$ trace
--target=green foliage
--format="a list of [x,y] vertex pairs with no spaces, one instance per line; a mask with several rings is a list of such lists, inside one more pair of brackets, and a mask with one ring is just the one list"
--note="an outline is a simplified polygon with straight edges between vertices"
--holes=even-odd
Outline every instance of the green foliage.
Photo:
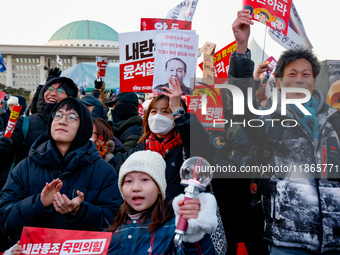
[[23,96],[26,100],[28,104],[31,100],[30,98],[30,94],[31,92],[26,90],[22,88],[18,88],[8,87],[3,84],[0,83],[0,90],[6,93],[6,94],[10,94],[14,96],[17,95]]

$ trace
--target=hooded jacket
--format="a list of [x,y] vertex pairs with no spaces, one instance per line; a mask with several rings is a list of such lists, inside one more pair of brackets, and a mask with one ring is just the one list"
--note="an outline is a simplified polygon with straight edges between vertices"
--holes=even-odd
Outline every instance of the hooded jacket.
[[[285,166],[289,168],[289,172],[279,171],[270,178],[263,180],[263,188],[262,195],[263,207],[266,217],[265,238],[276,246],[302,248],[317,252],[340,251],[340,185],[339,180],[330,180],[321,176],[322,163],[333,164],[333,171],[339,171],[340,161],[340,148],[339,136],[330,120],[337,111],[325,102],[321,93],[315,88],[312,96],[319,102],[316,114],[318,125],[318,140],[312,140],[301,123],[300,118],[288,104],[285,119],[293,119],[297,121],[297,126],[293,128],[284,128],[280,140],[290,153],[284,153],[279,150],[275,151],[269,162],[270,166]],[[252,81],[239,78],[250,78],[253,72],[254,65],[249,57],[235,57],[234,52],[230,58],[229,83],[237,85],[245,92],[248,86],[252,86]],[[263,144],[265,137],[265,128],[245,128],[246,133],[258,144]],[[276,111],[268,117],[271,119],[280,119],[281,115],[281,105],[279,101]],[[254,118],[249,113],[241,117],[247,120]],[[323,157],[327,150],[327,158],[325,163]]]
[[9,149],[7,153],[0,154],[0,163],[1,175],[5,177],[0,180],[0,189],[3,186],[12,164],[14,158],[16,158],[15,165],[28,156],[30,148],[36,139],[41,135],[47,133],[47,121],[49,116],[56,104],[51,104],[44,102],[44,94],[48,87],[53,84],[58,83],[65,84],[66,89],[65,90],[67,95],[73,97],[77,97],[77,88],[75,84],[71,79],[64,77],[58,77],[48,81],[39,91],[39,95],[36,103],[32,109],[32,111],[36,113],[29,116],[29,127],[25,141],[24,138],[22,129],[23,125],[23,116],[20,116],[18,119],[11,138],[12,144]]
[[[89,141],[92,133],[92,118],[88,109],[79,100],[72,98],[66,98],[59,103],[67,100],[76,102],[80,123],[77,134],[65,156],[60,155],[50,132],[53,117],[49,116],[48,127],[50,137],[42,135],[33,144],[28,157],[19,163],[12,171],[0,195],[0,229],[10,236],[21,234],[23,226],[29,226],[64,229],[99,231],[111,224],[122,202],[117,182],[117,176],[112,166],[105,162],[101,157],[93,142]],[[65,195],[70,199],[77,197],[77,189],[85,194],[77,215],[63,214],[56,212],[53,205],[44,208],[40,200],[40,195],[46,183],[57,178],[61,179],[63,183],[60,193]]]

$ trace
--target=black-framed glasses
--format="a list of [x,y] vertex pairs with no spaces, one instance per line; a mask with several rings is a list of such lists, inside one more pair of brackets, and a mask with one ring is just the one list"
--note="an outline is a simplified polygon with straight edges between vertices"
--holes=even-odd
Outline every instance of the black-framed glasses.
[[75,113],[63,114],[60,112],[54,112],[52,115],[53,120],[58,121],[62,119],[64,115],[66,117],[66,121],[69,123],[72,123],[78,118]]
[[[59,94],[65,94],[66,93],[64,89],[60,87],[56,89],[56,93]],[[47,89],[47,92],[52,93],[54,91],[55,91],[53,87],[51,86],[50,85]]]

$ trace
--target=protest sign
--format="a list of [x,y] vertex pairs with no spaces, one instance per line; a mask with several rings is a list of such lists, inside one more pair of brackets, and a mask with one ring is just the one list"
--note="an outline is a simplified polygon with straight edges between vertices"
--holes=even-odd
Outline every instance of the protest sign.
[[249,9],[253,19],[284,34],[287,35],[287,25],[289,21],[290,12],[292,3],[292,0],[243,0],[243,9]]
[[269,57],[266,61],[265,59],[264,63],[267,63],[269,67],[269,68],[266,72],[269,74],[271,74],[275,69],[277,65],[277,63],[276,59],[273,56]]
[[[198,119],[206,129],[215,130],[224,130],[224,124],[214,124],[214,120],[220,119],[224,119],[223,107],[221,91],[220,89],[214,89],[210,86],[206,85],[196,85],[192,96],[187,97],[188,112],[195,113]],[[202,114],[202,94],[207,94],[207,109],[206,114]]]
[[108,58],[102,57],[98,57],[97,55],[96,59],[97,71],[97,81],[101,81],[100,80],[104,81],[105,76],[107,67],[109,65],[109,61]]
[[193,16],[195,12],[196,7],[198,2],[198,0],[185,0],[183,1],[175,7],[171,9],[168,13],[166,17],[166,19],[183,20],[188,21],[192,21]]
[[152,91],[152,85],[154,69],[154,40],[157,30],[152,30],[150,31],[123,33],[119,33],[119,40],[120,78],[120,92],[141,92],[146,93]]
[[[215,53],[214,56],[214,76],[215,78],[219,78],[219,83],[223,83],[223,82],[227,81],[228,77],[229,63],[231,53],[236,50],[236,41],[234,41]],[[203,62],[199,63],[199,67],[203,70]]]
[[146,18],[145,18],[141,18],[141,31],[156,30],[191,30],[191,22],[189,21],[185,21],[169,19]]
[[214,85],[214,55],[216,44],[208,42],[207,41],[201,49],[200,47],[200,51],[204,54],[203,59],[203,75],[204,83],[208,84],[209,85]]
[[176,77],[180,82],[183,94],[190,94],[193,88],[198,50],[198,35],[195,34],[195,31],[190,30],[186,31],[178,31],[169,30],[165,31],[157,31],[156,38],[155,66],[154,70],[153,85],[153,93],[158,93],[162,91],[162,87],[168,87],[173,89],[172,85],[169,82],[169,78],[173,79]]
[[55,229],[31,227],[24,227],[21,236],[20,243],[24,250],[23,254],[44,254],[63,255],[86,254],[105,255],[107,254],[112,235],[113,233],[107,232],[82,231]]
[[274,29],[269,29],[268,33],[272,39],[278,43],[283,47],[286,49],[297,48],[303,46],[312,49],[313,47],[311,43],[308,38],[302,22],[296,9],[294,5],[294,3],[292,3],[289,19],[289,23],[287,33],[287,35],[281,34],[283,33],[279,31]]
[[13,105],[13,107],[10,116],[5,132],[5,136],[10,139],[14,130],[15,126],[17,122],[17,120],[20,115],[20,113],[22,106]]

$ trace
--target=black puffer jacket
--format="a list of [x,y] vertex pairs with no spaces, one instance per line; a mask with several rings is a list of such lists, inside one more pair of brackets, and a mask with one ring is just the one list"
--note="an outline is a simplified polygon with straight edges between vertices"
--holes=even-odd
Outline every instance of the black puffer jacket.
[[[117,176],[112,166],[105,162],[101,157],[93,142],[89,141],[92,131],[92,118],[88,109],[78,99],[68,98],[61,101],[72,100],[77,103],[79,110],[80,127],[70,147],[65,156],[61,156],[52,138],[44,135],[38,138],[32,146],[28,157],[19,163],[12,171],[0,195],[0,228],[8,235],[20,235],[23,226],[31,226],[63,229],[94,230],[99,231],[111,224],[122,202],[117,182]],[[70,199],[77,197],[77,190],[84,192],[84,199],[76,216],[68,214],[62,215],[55,210],[53,205],[45,208],[41,203],[40,196],[45,184],[57,178],[61,179],[63,183],[60,193],[65,195]],[[50,117],[48,124],[49,130],[51,129],[52,118]]]
[[68,96],[75,97],[77,96],[77,88],[75,84],[71,79],[64,77],[58,77],[48,81],[42,88],[39,92],[38,100],[36,106],[35,104],[36,114],[29,115],[29,127],[27,132],[26,141],[24,138],[22,129],[23,125],[23,116],[19,117],[11,138],[12,144],[7,152],[0,154],[0,164],[1,174],[0,185],[0,189],[2,188],[5,182],[13,161],[15,156],[16,158],[15,165],[28,156],[30,148],[36,139],[41,135],[47,133],[47,121],[49,116],[56,104],[49,104],[44,102],[44,94],[48,87],[49,86],[56,83],[63,83],[70,88],[66,90]]

